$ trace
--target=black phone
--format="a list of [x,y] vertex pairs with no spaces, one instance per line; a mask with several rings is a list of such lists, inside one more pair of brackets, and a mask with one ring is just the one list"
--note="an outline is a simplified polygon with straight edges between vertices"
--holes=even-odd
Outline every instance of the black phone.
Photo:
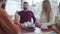
[[35,30],[35,28],[33,27],[26,27],[27,30]]

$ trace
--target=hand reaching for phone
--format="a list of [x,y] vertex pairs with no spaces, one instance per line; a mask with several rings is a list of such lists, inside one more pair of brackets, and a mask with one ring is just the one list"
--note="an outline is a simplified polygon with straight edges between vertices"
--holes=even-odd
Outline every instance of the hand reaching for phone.
[[40,28],[40,27],[43,25],[39,23],[35,23],[35,27],[36,26]]

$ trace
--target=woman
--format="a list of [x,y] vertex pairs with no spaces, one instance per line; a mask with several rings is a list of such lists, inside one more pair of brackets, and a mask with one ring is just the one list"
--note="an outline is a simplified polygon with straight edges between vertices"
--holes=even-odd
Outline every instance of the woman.
[[1,8],[2,4],[6,2],[6,0],[0,0],[0,34],[18,34],[19,28],[19,19],[18,18],[20,17],[16,16],[15,18],[15,22],[13,22],[10,18],[10,17],[5,10]]
[[40,23],[44,23],[41,25],[46,24],[48,26],[52,26],[50,25],[54,24],[54,13],[52,12],[51,5],[49,1],[50,0],[44,0],[42,4],[42,11],[40,17]]

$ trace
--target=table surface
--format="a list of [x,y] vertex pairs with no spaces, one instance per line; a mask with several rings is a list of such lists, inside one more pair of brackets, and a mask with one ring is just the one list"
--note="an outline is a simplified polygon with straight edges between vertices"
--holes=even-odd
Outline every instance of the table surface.
[[[19,34],[57,34],[54,31],[49,31],[49,32],[42,32],[40,28],[38,28],[38,30],[36,29],[37,31],[36,32],[23,32],[20,30]],[[38,31],[39,33],[36,33]],[[40,31],[38,31],[40,29]]]
[[48,32],[36,33],[32,32],[26,33],[18,33],[21,34],[58,34],[52,31],[49,32]]

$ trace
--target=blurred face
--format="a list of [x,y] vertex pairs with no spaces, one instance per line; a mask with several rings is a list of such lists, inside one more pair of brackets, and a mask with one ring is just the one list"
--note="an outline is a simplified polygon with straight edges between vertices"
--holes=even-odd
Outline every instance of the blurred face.
[[43,8],[43,9],[47,9],[49,6],[50,5],[46,2],[45,2],[42,4]]
[[24,3],[26,4],[23,4],[23,9],[26,10],[28,9],[28,4]]
[[0,5],[1,5],[7,1],[4,0],[0,0]]

